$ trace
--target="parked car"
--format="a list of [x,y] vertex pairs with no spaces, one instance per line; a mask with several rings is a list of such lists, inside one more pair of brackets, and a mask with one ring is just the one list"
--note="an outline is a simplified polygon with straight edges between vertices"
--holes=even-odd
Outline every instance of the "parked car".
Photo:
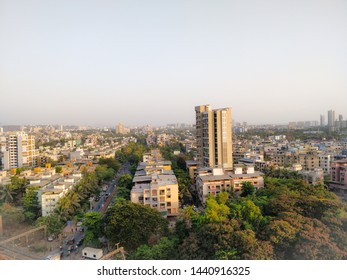
[[67,250],[71,252],[74,248],[74,246],[73,245],[69,245],[67,249],[69,249]]
[[75,238],[72,238],[66,241],[67,246],[68,245],[73,245],[75,242]]
[[75,245],[80,246],[83,244],[83,238],[79,240],[75,243],[77,244]]

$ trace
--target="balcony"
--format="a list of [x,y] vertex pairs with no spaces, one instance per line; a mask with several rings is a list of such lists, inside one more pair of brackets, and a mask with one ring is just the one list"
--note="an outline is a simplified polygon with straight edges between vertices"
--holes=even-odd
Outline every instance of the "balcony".
[[160,203],[160,205],[159,209],[162,210],[166,210],[166,206],[165,203]]

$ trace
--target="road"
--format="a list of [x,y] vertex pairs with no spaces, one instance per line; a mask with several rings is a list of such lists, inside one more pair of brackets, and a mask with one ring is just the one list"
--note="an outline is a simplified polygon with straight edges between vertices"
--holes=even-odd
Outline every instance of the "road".
[[[84,246],[83,243],[76,247],[77,242],[84,238],[84,232],[80,231],[81,227],[77,227],[76,225],[69,225],[66,229],[67,234],[64,238],[60,237],[60,248],[53,248],[49,255],[61,254],[61,259],[63,260],[82,259],[81,252]],[[107,208],[111,203],[115,196],[118,179],[125,174],[130,174],[130,164],[126,162],[118,172],[114,179],[105,183],[108,187],[106,191],[102,191],[100,194],[100,199],[97,201],[94,199],[90,201],[91,209],[87,212],[99,212],[102,214],[106,213]],[[74,240],[74,242],[71,241]]]
[[[61,247],[54,250],[50,253],[50,255],[54,254],[58,254],[62,253],[61,258],[63,260],[81,259],[81,252],[84,247],[83,243],[84,235],[84,231],[87,229],[84,226],[70,225],[67,231],[69,232],[65,238],[59,243]],[[108,187],[107,191],[101,193],[99,201],[91,201],[92,210],[89,210],[89,212],[102,212],[103,208],[106,203],[108,204],[112,197],[116,188],[115,183],[111,181],[107,183]]]

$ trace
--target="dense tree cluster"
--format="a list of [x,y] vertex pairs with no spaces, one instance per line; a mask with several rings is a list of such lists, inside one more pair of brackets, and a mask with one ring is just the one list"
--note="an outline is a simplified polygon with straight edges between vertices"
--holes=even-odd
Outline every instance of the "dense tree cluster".
[[119,243],[127,249],[131,251],[142,245],[150,244],[150,240],[162,237],[168,231],[168,222],[158,211],[147,206],[136,204],[122,198],[118,198],[115,202],[108,210],[104,220],[106,236],[111,244]]
[[118,150],[115,155],[115,159],[121,164],[129,163],[130,165],[130,170],[132,174],[134,174],[136,170],[138,164],[142,159],[143,154],[147,151],[147,148],[143,144],[131,142],[119,150]]
[[13,175],[15,176],[11,176],[10,183],[8,184],[1,184],[0,187],[0,204],[3,203],[7,203],[11,204],[15,206],[22,206],[22,199],[25,194],[28,181],[27,179],[18,177],[17,175]]
[[[287,260],[292,259],[311,259],[315,260],[322,259],[332,260],[339,259],[347,259],[347,233],[346,206],[341,200],[321,186],[312,186],[298,179],[288,179],[266,178],[264,188],[257,191],[250,191],[245,183],[243,196],[232,197],[227,193],[220,193],[215,197],[208,197],[205,210],[201,212],[192,206],[185,207],[176,223],[175,230],[166,235],[162,235],[153,245],[150,244],[148,235],[140,242],[132,242],[129,258],[136,259],[248,259],[256,260],[279,259]],[[129,223],[127,227],[132,227],[134,232],[125,232],[130,236],[143,229]],[[128,216],[128,220],[134,220]],[[132,246],[136,243],[140,246]]]
[[132,187],[132,176],[129,174],[124,174],[118,179],[117,188],[117,197],[121,197],[125,199],[130,200],[130,195]]

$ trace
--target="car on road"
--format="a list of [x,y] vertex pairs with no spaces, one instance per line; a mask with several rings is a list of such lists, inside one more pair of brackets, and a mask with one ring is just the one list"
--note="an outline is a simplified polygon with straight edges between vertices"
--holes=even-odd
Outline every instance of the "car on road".
[[69,245],[67,249],[67,250],[71,252],[72,251],[74,250],[75,246],[73,245]]
[[80,222],[77,222],[76,226],[79,227],[83,226],[82,225],[82,221],[78,221]]
[[73,245],[75,242],[75,238],[73,237],[69,239],[66,241],[67,246],[68,245]]
[[84,238],[82,238],[76,242],[77,247],[78,246],[81,246],[83,244]]

